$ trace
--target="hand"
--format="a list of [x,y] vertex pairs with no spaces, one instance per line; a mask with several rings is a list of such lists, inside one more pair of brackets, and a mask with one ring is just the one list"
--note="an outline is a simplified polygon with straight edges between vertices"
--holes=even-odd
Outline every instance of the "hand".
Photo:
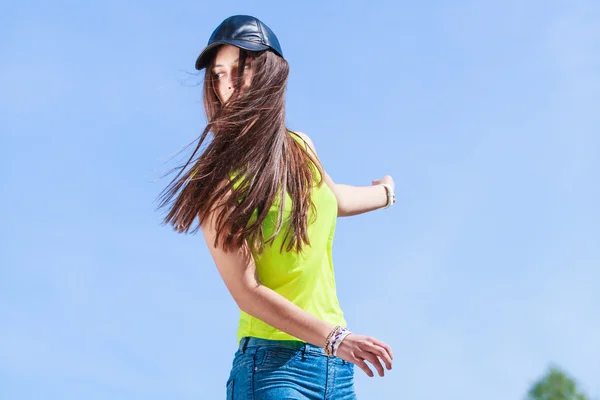
[[369,361],[383,378],[384,374],[384,370],[381,361],[385,363],[387,369],[391,371],[393,357],[391,347],[388,345],[372,337],[355,334],[349,334],[341,343],[337,349],[336,356],[346,361],[353,363],[362,369],[369,377],[373,377],[374,374],[365,361]]
[[381,179],[371,181],[373,186],[382,184],[386,184],[391,186],[392,190],[394,193],[393,199],[393,203],[397,202],[396,201],[395,190],[395,185],[393,179],[390,175],[386,175]]

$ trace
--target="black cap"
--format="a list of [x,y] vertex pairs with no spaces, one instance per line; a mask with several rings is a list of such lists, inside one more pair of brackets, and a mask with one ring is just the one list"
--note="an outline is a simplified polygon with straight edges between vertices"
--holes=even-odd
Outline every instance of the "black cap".
[[207,45],[196,60],[195,69],[200,70],[204,68],[208,65],[210,57],[210,50],[221,44],[229,44],[250,51],[257,51],[270,50],[283,58],[283,54],[278,39],[272,30],[257,18],[245,15],[235,15],[226,19],[215,29],[210,38]]

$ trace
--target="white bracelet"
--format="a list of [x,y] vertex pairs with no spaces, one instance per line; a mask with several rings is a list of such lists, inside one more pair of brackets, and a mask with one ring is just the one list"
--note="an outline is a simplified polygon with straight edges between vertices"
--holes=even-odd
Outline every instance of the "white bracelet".
[[340,336],[340,337],[336,343],[334,344],[332,353],[334,357],[335,356],[337,355],[337,351],[342,342],[346,337],[352,333],[348,330],[346,329]]
[[392,204],[393,206],[393,199],[395,195],[392,188],[389,184],[381,184],[385,189],[386,190],[387,198],[387,203],[385,207],[383,208],[389,208]]

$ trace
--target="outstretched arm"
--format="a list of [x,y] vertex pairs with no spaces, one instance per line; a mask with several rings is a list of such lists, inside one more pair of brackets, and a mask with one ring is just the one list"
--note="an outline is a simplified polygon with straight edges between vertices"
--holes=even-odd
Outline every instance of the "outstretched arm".
[[[336,196],[338,203],[338,217],[353,216],[382,208],[387,205],[387,189],[380,183],[385,183],[389,185],[393,188],[394,184],[392,179],[389,175],[380,180],[373,181],[372,186],[354,186],[343,184],[336,184],[326,173],[325,178],[326,183],[331,187]],[[395,203],[395,196],[393,201]]]
[[[394,191],[394,183],[392,177],[388,175],[381,179],[373,181],[371,186],[354,186],[343,184],[336,184],[329,175],[325,172],[324,180],[334,193],[338,203],[338,217],[351,216],[360,214],[386,207],[388,196],[387,189],[381,184],[388,184]],[[317,154],[313,143],[309,136],[300,132],[295,132],[303,138],[316,158]],[[395,195],[393,201],[395,204]]]

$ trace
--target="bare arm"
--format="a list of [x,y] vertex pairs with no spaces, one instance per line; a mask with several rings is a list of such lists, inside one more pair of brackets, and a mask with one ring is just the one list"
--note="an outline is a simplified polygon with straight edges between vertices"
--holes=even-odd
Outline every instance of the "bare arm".
[[213,220],[209,218],[201,227],[206,242],[220,274],[227,288],[241,310],[252,316],[261,320],[274,327],[308,343],[323,347],[328,335],[334,327],[333,325],[321,320],[297,306],[284,297],[269,288],[264,286],[258,281],[255,264],[250,250],[247,245],[234,252],[227,253],[218,247],[214,247],[214,241],[216,233]]
[[[387,176],[378,181],[373,181],[373,186],[354,186],[343,184],[336,184],[330,176],[325,171],[324,180],[334,193],[336,197],[338,205],[338,217],[352,216],[376,210],[385,207],[387,203],[387,191],[384,186],[377,183],[387,183],[394,186],[391,176]],[[309,136],[303,133],[297,132],[306,142],[315,157],[317,156],[315,148]]]
[[343,184],[336,184],[328,174],[325,174],[325,181],[335,194],[338,202],[338,217],[352,216],[380,209],[386,206],[387,202],[387,191],[382,185],[362,186],[354,186]]

